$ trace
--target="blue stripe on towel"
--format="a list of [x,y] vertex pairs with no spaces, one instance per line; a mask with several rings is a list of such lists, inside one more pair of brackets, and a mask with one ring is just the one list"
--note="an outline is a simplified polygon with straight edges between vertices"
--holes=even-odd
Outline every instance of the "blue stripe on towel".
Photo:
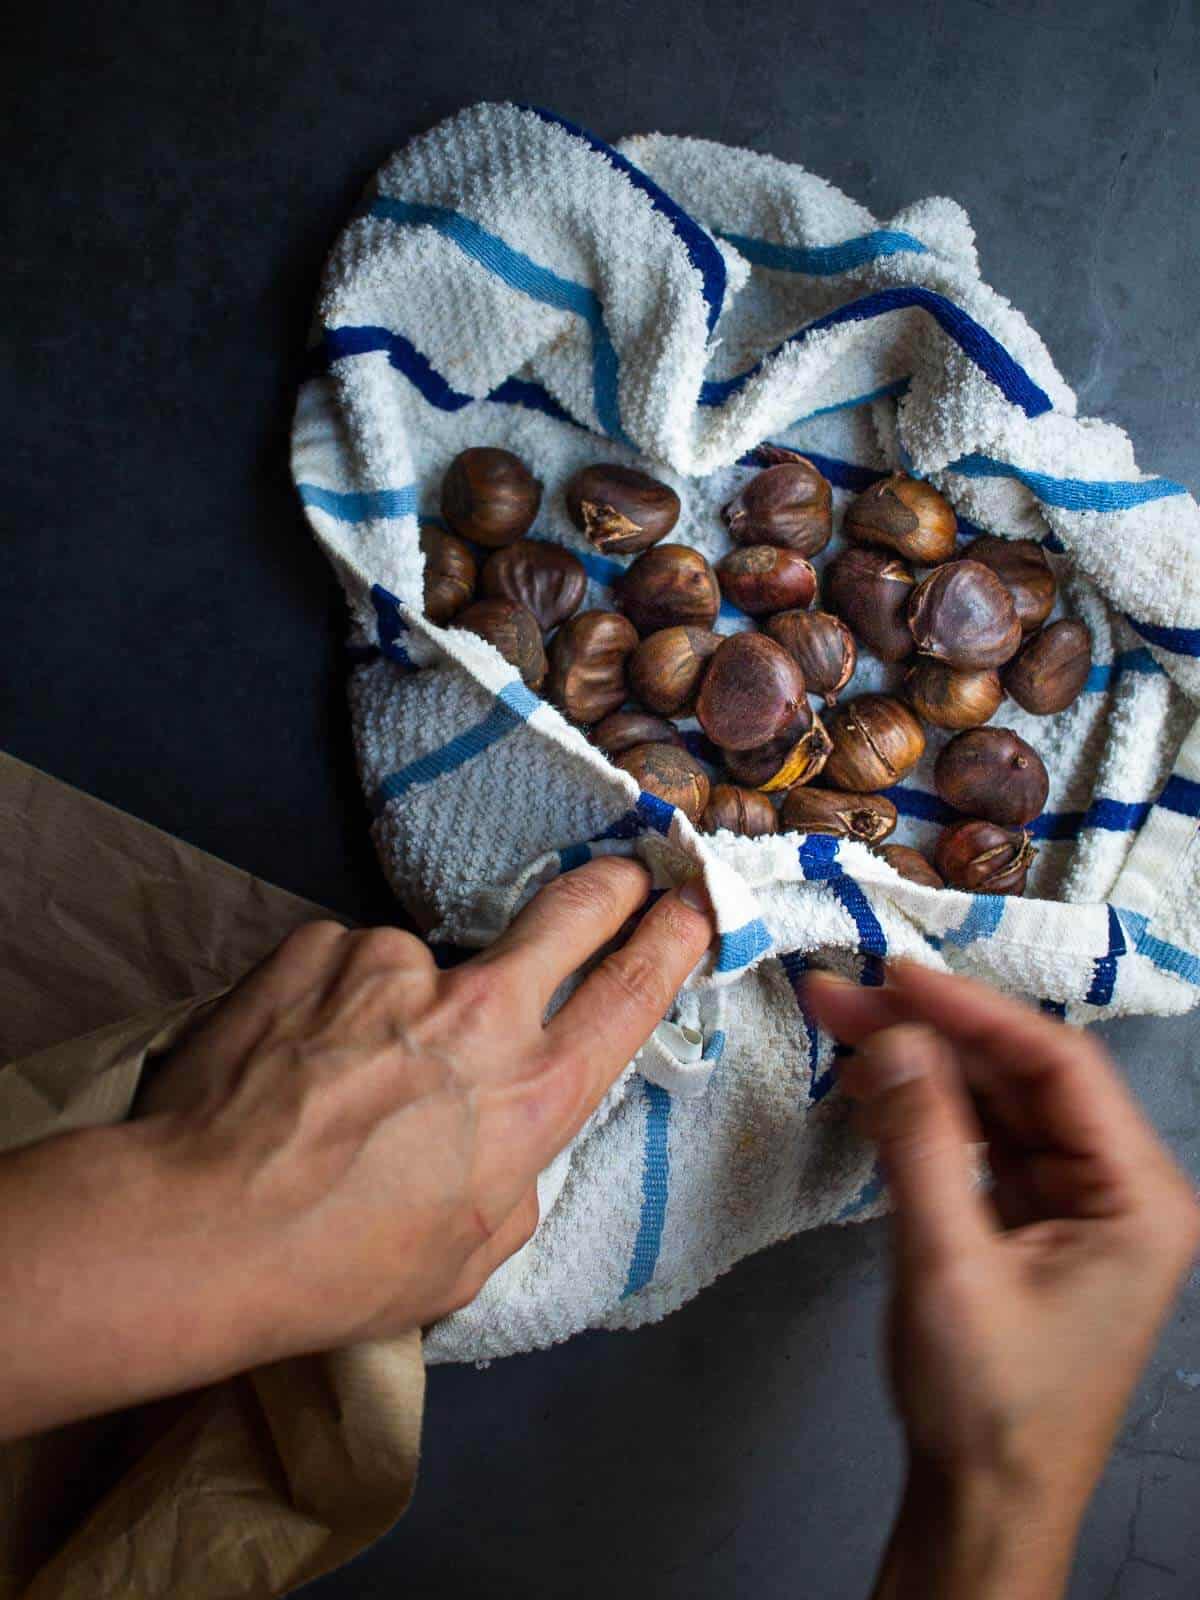
[[1186,494],[1187,490],[1181,485],[1164,477],[1132,481],[1113,481],[1059,478],[1041,472],[1023,469],[982,454],[972,454],[948,464],[945,470],[972,478],[1010,478],[1020,482],[1045,503],[1069,511],[1119,512],[1165,498]]
[[1200,817],[1200,783],[1175,774],[1167,782],[1157,802],[1160,807],[1194,818]]
[[582,427],[541,384],[528,380],[509,377],[487,395],[487,400],[496,403],[516,405],[539,412],[559,421]]
[[802,327],[747,371],[725,380],[707,380],[702,386],[698,403],[708,406],[721,405],[762,371],[764,364],[781,351],[804,342],[815,334],[839,325],[868,320],[899,310],[920,309],[927,312],[1007,398],[1032,418],[1053,410],[1051,400],[987,329],[947,298],[922,287],[908,285],[878,291],[848,303]]
[[846,1221],[875,1203],[884,1194],[885,1182],[877,1167],[872,1176],[855,1197],[848,1201],[834,1217],[834,1223]]
[[718,945],[718,953],[715,971],[722,973],[728,973],[746,966],[772,948],[772,939],[761,919],[755,918],[740,928],[721,934]]
[[1134,952],[1148,959],[1161,970],[1200,988],[1200,959],[1192,953],[1148,933],[1148,918],[1143,914],[1117,907],[1117,914],[1126,932],[1132,937]]
[[665,1089],[642,1079],[643,1097],[646,1103],[641,1205],[638,1228],[622,1299],[639,1291],[652,1280],[659,1256],[669,1194],[670,1168],[668,1141],[670,1097]]
[[518,109],[531,113],[549,125],[557,127],[586,143],[591,150],[603,157],[608,164],[628,178],[631,184],[648,198],[654,209],[663,215],[683,244],[690,261],[700,275],[709,333],[713,332],[722,310],[727,283],[727,270],[723,256],[708,232],[643,172],[616,149],[581,127],[543,108],[528,104],[519,104]]
[[1119,959],[1126,954],[1127,947],[1120,921],[1112,905],[1107,907],[1108,923],[1108,949],[1106,955],[1095,959],[1093,977],[1086,999],[1087,1003],[1097,1006],[1106,1006],[1112,1001],[1115,986]]
[[[1027,826],[1033,838],[1056,841],[1073,839],[1086,829],[1114,832],[1133,831],[1141,825],[1151,809],[1151,801],[1126,802],[1098,796],[1085,811],[1045,812]],[[946,825],[963,820],[965,816],[931,793],[906,786],[896,786],[883,791],[903,816]]]
[[372,800],[372,810],[377,817],[389,802],[402,796],[414,787],[431,782],[461,767],[502,739],[525,722],[541,702],[521,682],[513,682],[499,692],[492,708],[483,719],[444,745],[411,762],[383,779]]
[[838,844],[836,839],[822,835],[808,835],[799,848],[799,862],[806,878],[812,881],[826,882],[855,924],[859,947],[864,956],[864,966],[860,981],[869,986],[877,986],[883,983],[882,959],[888,954],[887,940],[882,927],[864,891],[844,870],[837,858]]
[[607,329],[602,304],[593,289],[565,278],[522,253],[466,215],[449,208],[383,196],[370,203],[369,213],[404,225],[429,226],[511,288],[542,304],[579,316],[591,330],[593,345],[593,398],[601,425],[612,438],[625,439],[619,416],[617,356]]
[[360,491],[336,491],[313,483],[299,482],[297,487],[302,503],[322,511],[347,524],[356,524],[375,519],[394,519],[417,514],[418,508],[416,485],[408,485],[401,488]]
[[809,1103],[816,1104],[825,1098],[837,1083],[832,1056],[824,1072],[818,1072],[822,1034],[803,996],[803,979],[811,967],[807,957],[797,952],[788,952],[780,956],[780,963],[792,989],[805,1035],[810,1070]]
[[429,404],[448,412],[458,411],[473,403],[476,397],[457,390],[434,368],[428,358],[406,337],[382,327],[367,325],[363,326],[345,326],[324,330],[321,342],[312,358],[326,368],[341,359],[376,352],[385,352],[390,364],[411,382]]
[[726,1036],[723,1030],[717,1029],[707,1036],[702,1051],[701,1059],[706,1061],[719,1062],[723,1055],[726,1043]]
[[[764,441],[769,447],[796,451],[806,457],[830,482],[834,487],[860,492],[889,475],[887,471],[870,468],[815,452],[802,447],[772,445],[770,441]],[[749,467],[763,467],[766,463],[760,454],[761,446],[746,453],[738,459],[737,465]]]
[[902,253],[928,254],[926,245],[912,235],[899,230],[879,229],[835,244],[820,246],[789,246],[724,230],[716,230],[717,236],[729,243],[747,260],[758,267],[813,276],[831,276],[852,270],[880,258]]
[[1142,638],[1150,644],[1174,653],[1193,657],[1200,656],[1200,628],[1184,628],[1144,622],[1126,613],[1126,619]]
[[978,894],[972,896],[971,904],[961,924],[955,929],[947,930],[943,936],[943,943],[963,946],[992,937],[1002,920],[1005,904],[1004,896]]
[[376,615],[376,633],[381,653],[396,665],[409,672],[418,670],[402,640],[410,629],[402,614],[400,602],[393,594],[381,585],[375,583],[370,590],[371,602]]

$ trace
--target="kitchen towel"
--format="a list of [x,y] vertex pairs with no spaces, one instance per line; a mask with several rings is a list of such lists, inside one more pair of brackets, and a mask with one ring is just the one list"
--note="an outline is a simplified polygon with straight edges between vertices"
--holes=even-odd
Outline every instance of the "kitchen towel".
[[[1081,1023],[1106,1014],[1185,1011],[1200,985],[1196,828],[1200,805],[1200,513],[1181,485],[1140,472],[1124,432],[1078,412],[1039,335],[980,276],[971,224],[953,200],[920,200],[884,223],[818,177],[767,156],[685,138],[646,136],[611,146],[545,110],[480,104],[416,139],[382,166],[327,262],[293,434],[293,473],[311,525],[346,587],[355,657],[349,700],[376,845],[395,892],[439,948],[485,946],[541,883],[603,851],[637,853],[663,884],[703,871],[720,934],[668,1021],[540,1187],[543,1219],[535,1237],[471,1305],[430,1332],[428,1360],[486,1358],[550,1343],[587,1326],[632,1327],[673,1309],[743,1255],[804,1227],[870,1215],[883,1204],[881,1182],[834,1089],[834,1047],[804,1014],[797,981],[817,961],[874,984],[892,953],[975,974]],[[481,443],[515,450],[546,484],[535,533],[574,548],[590,575],[589,605],[608,606],[624,562],[597,556],[567,518],[562,489],[575,469],[596,459],[642,465],[679,490],[684,509],[672,537],[716,557],[729,544],[717,511],[775,444],[803,451],[834,484],[836,508],[898,465],[933,482],[955,506],[964,540],[980,531],[1040,541],[1060,576],[1062,609],[1089,624],[1095,663],[1081,698],[1057,718],[1033,718],[1009,703],[997,719],[1037,745],[1051,776],[1026,898],[1008,899],[918,887],[859,844],[819,836],[707,837],[612,766],[479,637],[423,620],[419,520],[437,520],[440,480],[456,452]],[[947,815],[930,782],[940,736],[893,797],[903,820],[895,839],[927,848]],[[893,684],[896,672],[864,658],[850,692]],[[726,605],[719,628],[747,625]]]

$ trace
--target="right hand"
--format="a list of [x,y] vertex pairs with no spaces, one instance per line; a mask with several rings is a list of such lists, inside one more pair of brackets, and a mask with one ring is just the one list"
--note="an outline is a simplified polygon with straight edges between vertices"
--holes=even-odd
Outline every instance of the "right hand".
[[[819,1022],[858,1051],[839,1074],[844,1090],[860,1103],[864,1131],[875,1141],[894,1204],[894,1262],[889,1347],[893,1391],[909,1438],[909,1485],[878,1596],[1046,1598],[1062,1592],[1080,1517],[1104,1464],[1132,1389],[1200,1242],[1200,1214],[1190,1185],[1139,1112],[1100,1043],[980,984],[904,962],[892,965],[885,988],[862,988],[815,973],[807,994]],[[985,1143],[995,1186],[973,1190],[969,1145]]]

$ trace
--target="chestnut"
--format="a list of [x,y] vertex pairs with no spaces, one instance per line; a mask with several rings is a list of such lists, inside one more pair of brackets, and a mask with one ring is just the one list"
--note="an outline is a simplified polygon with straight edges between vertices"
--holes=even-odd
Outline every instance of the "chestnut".
[[722,594],[731,604],[753,616],[765,615],[787,609],[808,607],[816,592],[817,583],[815,570],[806,558],[791,550],[769,545],[752,545],[738,548],[726,554],[716,565],[716,573]]
[[637,745],[650,743],[661,744],[673,744],[680,748],[685,748],[684,740],[673,723],[663,718],[640,711],[619,711],[608,714],[591,729],[590,740],[609,757],[614,757]]
[[919,722],[909,707],[891,696],[871,693],[858,696],[833,713],[828,726],[832,747],[822,775],[826,785],[853,792],[874,791],[894,784],[918,762],[925,749],[925,737]]
[[778,820],[775,808],[767,796],[758,790],[730,784],[718,784],[711,789],[709,800],[701,820],[702,831],[712,833],[723,829],[742,836],[753,837],[775,834],[778,830]]
[[941,876],[920,852],[908,846],[894,844],[882,846],[878,853],[901,876],[909,881],[940,890],[946,886]]
[[457,615],[456,626],[476,634],[491,643],[507,661],[518,669],[526,685],[535,691],[540,688],[546,675],[547,663],[540,630],[535,617],[523,606],[506,598],[490,598],[477,601]]
[[424,606],[426,617],[438,624],[446,624],[473,599],[477,572],[475,556],[464,540],[432,523],[422,523],[419,530],[419,544],[425,560],[424,579]]
[[722,752],[728,772],[737,782],[771,793],[809,783],[821,773],[831,748],[828,734],[819,717],[813,716],[797,736],[794,730],[763,745],[744,751],[726,750]]
[[1074,702],[1086,683],[1092,665],[1091,634],[1083,623],[1074,619],[1063,619],[1049,626],[1027,642],[1005,669],[1003,679],[1006,690],[1021,707],[1034,715],[1047,715],[1063,710]]
[[987,565],[1002,581],[1012,597],[1023,633],[1027,634],[1039,628],[1053,609],[1057,594],[1056,577],[1042,548],[1036,541],[1025,539],[1010,539],[988,535],[974,540],[964,551],[965,558]]
[[567,509],[572,521],[598,550],[608,554],[628,554],[643,551],[664,538],[674,528],[680,513],[680,498],[673,489],[642,471],[626,466],[600,463],[583,468],[569,481],[565,493]]
[[455,533],[492,549],[522,538],[532,524],[540,503],[542,486],[516,454],[497,447],[474,447],[461,452],[451,463],[442,484],[441,507],[443,516]]
[[552,542],[523,539],[493,552],[484,563],[480,577],[481,592],[488,596],[505,596],[525,606],[536,618],[545,635],[578,611],[586,592],[587,578],[581,562],[568,550]]
[[1004,691],[998,674],[993,670],[956,670],[931,657],[923,657],[907,671],[903,693],[921,718],[939,727],[956,730],[977,727],[990,720],[1004,699]]
[[1022,640],[1021,627],[1011,595],[994,572],[981,563],[965,559],[939,567],[913,590],[908,607],[908,620],[918,651],[960,669],[986,669],[1001,666],[1015,654]]
[[638,642],[636,631],[626,618],[614,612],[591,610],[577,614],[561,625],[550,644],[547,696],[573,722],[584,724],[596,723],[621,706],[626,697],[626,662]]
[[1005,825],[1023,825],[1033,820],[1044,808],[1050,781],[1039,754],[1013,731],[1003,728],[981,728],[959,734],[940,751],[934,767],[934,785],[941,798],[962,813]]
[[765,625],[765,632],[783,646],[802,669],[808,692],[822,694],[827,706],[832,706],[854,672],[857,659],[857,650],[853,634],[843,621],[829,613],[821,611],[791,610],[771,616]]
[[915,645],[907,620],[907,607],[915,586],[914,574],[899,560],[880,551],[850,547],[839,554],[824,571],[824,592],[826,605],[849,625],[859,642],[885,662],[898,662],[912,655]]
[[996,895],[1023,893],[1029,867],[1037,854],[1027,833],[1021,828],[1007,827],[985,820],[964,820],[945,829],[939,838],[934,854],[934,866],[948,885],[973,892]]
[[709,778],[701,764],[686,751],[670,744],[649,743],[635,746],[614,757],[614,764],[634,778],[640,787],[679,809],[694,823],[698,823],[708,803],[710,788]]
[[710,629],[719,611],[720,592],[716,575],[703,555],[690,547],[674,544],[660,544],[641,554],[625,573],[619,587],[618,604],[639,632],[645,635],[676,624]]
[[748,481],[724,507],[721,514],[732,539],[739,544],[764,544],[790,548],[807,557],[824,550],[832,535],[832,490],[828,481],[807,458],[793,452],[771,448],[774,463]]
[[917,565],[934,565],[948,560],[956,552],[957,520],[953,509],[941,494],[929,484],[900,471],[872,486],[856,497],[846,511],[843,522],[843,533],[857,543],[884,546]]
[[882,795],[798,787],[789,791],[783,802],[780,819],[784,829],[854,839],[869,845],[877,844],[893,832],[898,822],[897,810],[893,803]]
[[811,725],[812,715],[806,696],[805,680],[799,667],[781,646],[764,634],[749,632],[725,637],[710,661],[699,691],[695,712],[707,736],[724,750],[748,750],[790,734],[797,737]]
[[645,637],[632,654],[629,663],[629,685],[634,696],[649,710],[666,715],[687,715],[691,713],[707,662],[723,642],[722,636],[702,628],[679,626],[660,630]]

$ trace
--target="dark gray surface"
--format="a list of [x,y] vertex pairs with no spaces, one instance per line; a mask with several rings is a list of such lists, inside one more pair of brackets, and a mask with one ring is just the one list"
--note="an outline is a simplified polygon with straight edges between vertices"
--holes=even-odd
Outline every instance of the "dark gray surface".
[[[814,6],[616,0],[545,8],[267,0],[183,5],[100,3],[27,10],[0,58],[0,101],[8,112],[4,324],[12,377],[3,394],[5,564],[0,569],[0,745],[274,881],[362,917],[387,915],[345,737],[338,662],[339,601],[292,501],[284,455],[290,403],[320,261],[359,185],[393,146],[466,102],[511,96],[545,104],[609,137],[654,128],[741,143],[810,165],[884,216],[917,196],[944,191],[967,205],[979,234],[984,276],[1031,316],[1088,409],[1129,427],[1143,465],[1200,487],[1193,451],[1200,411],[1198,159],[1200,20],[1194,0],[1014,0]],[[875,1226],[808,1236],[747,1263],[676,1318],[635,1335],[589,1336],[548,1354],[431,1375],[425,1469],[414,1510],[392,1536],[313,1597],[509,1595],[854,1596],[865,1591],[896,1492],[899,1456],[875,1366],[884,1234]],[[1172,1600],[1200,1591],[1200,1354],[1195,1280],[1142,1387],[1087,1527],[1072,1596]],[[1196,1024],[1135,1022],[1109,1030],[1155,1119],[1197,1170]]]

